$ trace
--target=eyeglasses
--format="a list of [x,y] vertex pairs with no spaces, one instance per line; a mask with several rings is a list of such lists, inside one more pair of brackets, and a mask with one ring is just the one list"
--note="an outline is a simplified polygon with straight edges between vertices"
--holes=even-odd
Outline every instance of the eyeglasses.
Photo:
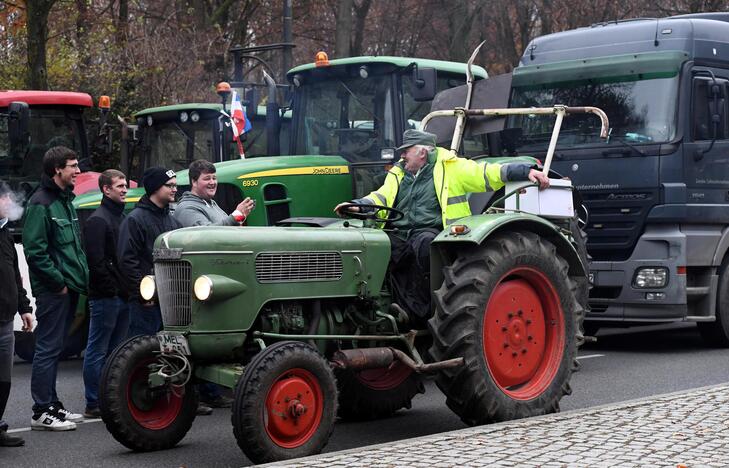
[[75,163],[73,164],[67,164],[63,167],[65,168],[66,167],[72,168],[74,169],[79,168],[79,163]]
[[172,190],[176,190],[178,187],[178,185],[173,183],[165,183],[164,186],[165,186]]

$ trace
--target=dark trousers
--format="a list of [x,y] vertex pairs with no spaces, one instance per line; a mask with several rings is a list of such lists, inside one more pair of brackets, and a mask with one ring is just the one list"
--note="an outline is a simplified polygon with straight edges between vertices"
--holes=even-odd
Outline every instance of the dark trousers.
[[33,410],[35,414],[45,411],[51,404],[60,402],[56,391],[56,383],[58,364],[70,326],[73,320],[79,297],[78,293],[70,291],[66,294],[42,293],[36,299],[36,315],[37,325],[34,332],[35,336],[35,352],[32,365],[31,380],[31,393],[34,401]]
[[126,302],[117,296],[110,298],[104,298],[90,299],[90,320],[88,341],[84,357],[83,374],[85,390],[86,404],[87,408],[98,408],[98,394],[100,374],[109,353],[114,350],[119,343],[126,338],[129,326],[129,310]]
[[149,306],[140,304],[138,301],[132,300],[128,302],[130,319],[128,333],[127,337],[131,337],[141,335],[156,335],[162,328],[161,311],[159,305],[153,305]]
[[389,267],[390,284],[394,301],[404,309],[409,315],[413,324],[417,326],[424,326],[431,314],[430,261],[430,244],[440,231],[436,229],[411,230],[406,239],[394,234],[388,234],[391,241],[391,257]]
[[0,322],[0,432],[7,431],[8,426],[3,420],[4,411],[6,407],[10,392],[14,347],[14,328],[13,319],[6,322]]

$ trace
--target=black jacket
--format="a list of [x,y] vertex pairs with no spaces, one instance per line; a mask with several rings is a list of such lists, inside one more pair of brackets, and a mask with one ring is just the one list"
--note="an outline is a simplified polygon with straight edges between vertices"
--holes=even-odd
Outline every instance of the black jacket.
[[119,263],[117,259],[117,246],[119,235],[119,227],[125,217],[124,212],[124,203],[118,203],[104,196],[100,205],[87,220],[84,226],[84,243],[89,269],[89,297],[93,299],[118,296],[126,298],[126,291],[123,285],[123,277],[119,269]]
[[144,276],[153,274],[153,259],[152,255],[154,242],[160,234],[182,227],[170,214],[169,208],[159,208],[145,195],[140,199],[135,208],[125,218],[120,227],[117,250],[120,269],[126,280],[126,284],[129,300],[140,301],[139,290],[139,284]]
[[31,313],[30,301],[24,288],[19,270],[17,253],[13,239],[6,225],[0,231],[0,322],[7,322],[13,319],[16,312],[21,313]]

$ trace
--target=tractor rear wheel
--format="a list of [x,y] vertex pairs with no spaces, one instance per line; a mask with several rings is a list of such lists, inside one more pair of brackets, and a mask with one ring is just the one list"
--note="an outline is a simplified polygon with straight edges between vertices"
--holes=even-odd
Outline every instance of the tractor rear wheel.
[[337,371],[336,376],[339,389],[339,416],[347,420],[370,420],[386,418],[391,416],[398,410],[402,408],[410,409],[412,398],[419,393],[424,393],[424,387],[420,378],[413,370],[396,360],[394,365],[389,368],[370,369],[356,372],[349,370]]
[[136,451],[152,451],[170,448],[177,444],[188,432],[196,416],[197,396],[191,383],[181,387],[168,384],[153,388],[149,386],[150,365],[159,362],[160,356],[158,339],[154,336],[136,336],[117,347],[108,358],[101,376],[99,393],[102,418],[107,428],[114,438],[126,447]]
[[436,313],[428,323],[434,340],[429,354],[436,361],[465,357],[465,366],[444,370],[437,376],[436,383],[446,396],[448,406],[468,424],[474,425],[534,416],[558,411],[561,397],[571,392],[569,384],[572,373],[577,369],[576,352],[583,339],[581,333],[582,309],[578,299],[578,284],[568,276],[568,263],[558,255],[554,245],[533,233],[519,231],[496,235],[474,250],[461,252],[452,265],[444,269],[444,283],[435,293]]
[[236,387],[232,415],[234,434],[240,448],[251,461],[257,464],[307,456],[319,453],[328,441],[333,429],[337,411],[337,390],[334,375],[326,360],[310,345],[302,342],[284,341],[274,344],[259,352],[246,367]]

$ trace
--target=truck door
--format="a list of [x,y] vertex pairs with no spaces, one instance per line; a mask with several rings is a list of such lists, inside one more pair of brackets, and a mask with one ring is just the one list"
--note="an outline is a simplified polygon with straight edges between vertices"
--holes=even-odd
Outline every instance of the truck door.
[[[689,203],[704,204],[729,204],[729,98],[729,70],[715,69],[695,69],[691,87],[692,93],[691,99],[690,136],[685,144],[684,165],[686,174],[687,194]],[[722,212],[714,212],[720,216]],[[720,221],[707,219],[706,221]],[[724,218],[723,223],[729,220]]]

